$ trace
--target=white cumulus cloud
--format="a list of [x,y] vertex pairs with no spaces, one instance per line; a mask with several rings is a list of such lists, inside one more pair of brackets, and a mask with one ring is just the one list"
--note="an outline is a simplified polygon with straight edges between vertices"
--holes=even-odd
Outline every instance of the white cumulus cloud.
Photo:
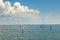
[[[40,23],[40,16],[39,15],[40,14],[40,11],[35,9],[31,9],[27,6],[22,5],[20,2],[15,2],[13,6],[11,6],[11,3],[8,1],[3,2],[3,0],[0,0],[0,18],[2,16],[3,17],[4,16],[4,17],[7,16],[8,18],[7,19],[9,18],[8,16],[10,16],[11,17],[10,20],[7,21],[12,21],[13,19],[17,19],[16,22],[19,20],[19,23],[21,20],[19,20],[19,19],[22,19],[22,22],[28,21],[28,22],[31,22],[31,23]],[[18,17],[18,18],[17,17]],[[3,20],[3,19],[2,20]],[[24,20],[23,20],[24,19]],[[1,21],[1,20],[0,21]],[[4,22],[3,23],[4,23]],[[12,22],[11,23],[12,23]]]

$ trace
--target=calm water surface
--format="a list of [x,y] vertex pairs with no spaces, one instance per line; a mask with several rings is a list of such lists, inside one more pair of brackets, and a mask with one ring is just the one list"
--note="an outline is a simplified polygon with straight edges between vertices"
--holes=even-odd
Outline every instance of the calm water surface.
[[[0,25],[0,40],[60,40],[60,25]],[[22,27],[24,27],[23,32],[22,31]],[[22,35],[22,33],[23,33],[23,34]]]

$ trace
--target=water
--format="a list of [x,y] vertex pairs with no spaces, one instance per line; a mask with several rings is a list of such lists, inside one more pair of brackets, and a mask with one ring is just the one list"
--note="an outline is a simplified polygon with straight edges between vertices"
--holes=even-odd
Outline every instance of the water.
[[[60,40],[60,25],[0,25],[0,40]],[[24,27],[23,31],[23,35],[22,32],[22,27]]]

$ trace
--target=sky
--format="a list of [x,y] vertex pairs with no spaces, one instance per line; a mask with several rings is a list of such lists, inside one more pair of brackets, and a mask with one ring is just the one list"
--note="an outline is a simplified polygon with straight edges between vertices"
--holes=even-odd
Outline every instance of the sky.
[[0,0],[0,24],[60,24],[60,0]]

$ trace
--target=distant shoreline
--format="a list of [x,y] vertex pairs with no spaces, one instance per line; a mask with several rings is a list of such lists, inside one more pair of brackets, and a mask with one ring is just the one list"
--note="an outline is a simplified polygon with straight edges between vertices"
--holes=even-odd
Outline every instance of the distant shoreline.
[[40,25],[60,25],[60,24],[0,24],[1,27],[1,25],[5,26],[12,25],[12,26],[17,25],[37,25],[35,26]]

